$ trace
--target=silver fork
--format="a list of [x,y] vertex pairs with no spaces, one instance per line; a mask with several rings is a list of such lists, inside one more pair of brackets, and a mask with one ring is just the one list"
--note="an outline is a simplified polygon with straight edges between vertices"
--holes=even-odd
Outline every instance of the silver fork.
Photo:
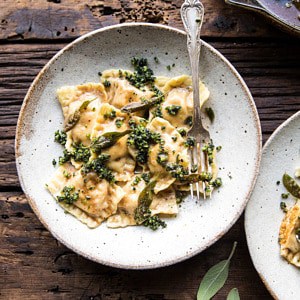
[[[202,123],[200,106],[199,83],[199,64],[201,44],[200,33],[204,16],[204,8],[200,0],[186,0],[181,7],[181,16],[187,35],[187,46],[190,60],[192,75],[193,97],[194,103],[193,124],[188,135],[195,139],[195,146],[189,149],[190,160],[189,171],[191,175],[191,170],[195,166],[199,172],[209,172],[210,168],[206,152],[202,151],[203,145],[211,143],[210,133],[205,129]],[[207,196],[211,197],[211,191],[206,189],[207,185],[204,180],[202,183],[202,188],[204,200]],[[197,181],[196,185],[197,199],[200,200],[200,193],[199,184]],[[190,185],[191,196],[194,197],[194,191],[193,184]]]

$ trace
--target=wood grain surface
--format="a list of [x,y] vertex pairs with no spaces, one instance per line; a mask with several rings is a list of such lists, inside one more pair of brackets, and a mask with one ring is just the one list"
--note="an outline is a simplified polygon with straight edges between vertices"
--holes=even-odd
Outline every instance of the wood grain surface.
[[[28,88],[34,78],[43,66],[59,49],[78,36],[94,29],[113,24],[136,21],[159,22],[182,28],[179,15],[181,1],[159,0],[116,0],[100,1],[58,0],[38,1],[22,0],[16,1],[2,0],[0,6],[0,183],[0,299],[194,299],[201,279],[210,266],[227,257],[234,240],[239,242],[230,270],[229,278],[225,286],[214,299],[224,299],[231,288],[238,287],[242,299],[272,299],[253,267],[247,248],[242,217],[222,239],[202,253],[187,261],[162,269],[142,271],[132,271],[116,269],[91,262],[75,254],[54,239],[35,216],[21,190],[16,171],[14,157],[14,140],[16,124],[20,108]],[[203,1],[207,11],[203,32],[204,39],[226,56],[244,78],[254,97],[261,119],[264,142],[275,128],[300,108],[300,42],[296,38],[288,36],[269,25],[260,16],[225,5],[221,0]]]
[[[74,38],[88,32],[105,26],[127,22],[141,21],[155,23],[162,23],[179,28],[183,28],[180,17],[179,10],[183,0],[108,0],[104,1],[98,0],[89,1],[75,0],[51,0],[45,1],[21,0],[17,1],[7,0],[2,0],[0,4],[0,38],[11,40],[38,39],[46,39],[57,40]],[[216,37],[253,37],[254,35],[260,37],[269,37],[284,36],[281,32],[268,25],[262,17],[237,8],[225,5],[223,0],[203,0],[206,14],[203,26],[203,36]]]

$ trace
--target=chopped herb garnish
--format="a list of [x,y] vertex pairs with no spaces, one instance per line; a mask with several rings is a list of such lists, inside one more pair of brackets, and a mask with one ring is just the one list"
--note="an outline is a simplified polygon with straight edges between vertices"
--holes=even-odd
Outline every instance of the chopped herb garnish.
[[205,192],[206,194],[210,194],[211,192],[211,187],[210,186],[206,186],[205,188]]
[[128,123],[131,129],[134,129],[137,125],[136,121],[134,119],[130,119]]
[[74,149],[71,153],[71,157],[77,162],[88,162],[89,159],[91,154],[90,153],[90,149],[87,147],[86,147],[81,143],[77,144],[74,144],[72,145]]
[[173,105],[165,107],[165,109],[170,115],[175,116],[176,116],[179,111],[181,108],[181,106],[176,105]]
[[106,112],[104,115],[104,119],[109,119],[114,120],[112,119],[116,118],[116,112],[113,108],[110,112]]
[[160,227],[164,228],[168,225],[163,221],[161,220],[159,216],[156,215],[148,217],[145,221],[144,220],[143,226],[148,227],[153,230],[155,231],[156,230]]
[[158,153],[157,158],[157,163],[163,166],[165,166],[168,161],[168,154],[164,149],[160,149],[162,150]]
[[287,212],[287,206],[285,202],[280,202],[280,208],[285,212]]
[[66,150],[68,149],[64,149],[63,154],[63,156],[60,156],[59,159],[59,164],[61,165],[73,159],[77,162],[86,162],[89,160],[90,156],[90,150],[87,146],[86,148],[82,143],[76,144],[75,142],[73,145],[72,143],[73,150],[71,151]]
[[84,164],[82,170],[83,175],[84,175],[90,172],[95,172],[98,176],[100,179],[104,179],[111,183],[115,182],[115,178],[112,172],[106,165],[110,157],[110,155],[106,154],[101,154],[95,159]]
[[64,131],[60,131],[58,129],[55,133],[54,140],[60,144],[64,146],[65,145],[67,140],[67,136],[65,132]]
[[213,162],[214,157],[212,156],[214,156],[213,152],[214,154],[214,150],[215,146],[211,143],[213,142],[207,144],[202,147],[202,151],[207,155],[209,164],[212,164]]
[[191,148],[195,146],[195,138],[190,136],[191,137],[188,137],[185,143],[184,142],[185,147]]
[[191,116],[189,116],[185,119],[184,124],[185,124],[191,127],[193,124],[193,117]]
[[195,183],[200,181],[205,182],[210,182],[212,178],[212,174],[209,172],[201,172],[200,174],[196,173],[186,175],[181,178],[180,181],[184,183]]
[[152,85],[150,89],[151,89],[152,93],[153,91],[155,95],[155,97],[157,97],[161,98],[161,102],[165,101],[164,100],[164,94],[154,85]]
[[195,21],[196,23],[200,23],[202,21],[200,19],[196,19]]
[[166,66],[166,67],[169,72],[171,70],[171,66],[169,65]]
[[212,186],[216,188],[223,186],[222,185],[222,179],[219,177],[217,178],[212,182]]
[[107,80],[104,80],[103,85],[107,88],[109,88],[111,86],[111,82]]
[[149,183],[150,181],[150,174],[148,173],[143,173],[141,176],[141,178],[146,182],[144,183]]
[[61,192],[61,195],[57,197],[58,202],[65,202],[67,204],[72,204],[76,201],[77,201],[79,197],[79,193],[77,192],[75,192],[75,187],[73,186],[65,186]]
[[162,112],[162,108],[161,105],[158,105],[153,111],[152,113],[154,117],[158,117],[162,118],[163,116]]
[[280,185],[280,181],[278,181],[277,180],[276,185]]
[[217,146],[216,149],[217,152],[221,151],[222,147],[223,146]]
[[156,144],[160,142],[161,138],[159,133],[155,133],[151,131],[143,126],[141,124],[137,125],[133,122],[130,122],[133,129],[133,131],[129,136],[127,141],[127,145],[135,147],[138,152],[137,155],[136,159],[138,163],[144,164],[147,162],[149,149],[151,144]]
[[174,179],[175,178],[180,181],[184,179],[187,174],[188,176],[188,169],[179,164],[173,163],[168,163],[166,167],[166,171],[168,171],[171,175]]
[[209,172],[201,172],[200,175],[201,181],[206,181],[208,182],[212,180],[212,174]]
[[181,128],[177,130],[180,134],[182,137],[186,136],[187,133],[185,129],[183,128]]
[[136,176],[132,183],[132,186],[139,185],[137,184],[141,181],[141,177],[137,176]]
[[159,63],[159,59],[156,57],[154,57],[154,61],[157,63]]
[[187,195],[187,192],[183,191],[176,190],[175,192],[176,198],[176,203],[178,204],[182,203],[182,202]]
[[175,143],[177,140],[177,136],[172,136],[172,139]]
[[64,149],[63,154],[63,156],[60,156],[59,159],[59,165],[62,165],[67,162],[70,161],[71,157],[72,157],[70,152],[66,149]]
[[134,72],[133,74],[125,73],[125,78],[134,86],[139,89],[149,84],[151,85],[154,83],[155,77],[153,76],[153,72],[148,66],[148,64],[147,59],[143,58],[132,58],[131,62],[134,68]]
[[68,180],[71,176],[71,173],[67,172],[65,169],[63,172],[63,176],[67,178]]
[[102,76],[102,72],[99,71],[98,74],[98,76],[102,77],[100,76]]
[[122,127],[122,126],[124,122],[124,118],[117,118],[115,121],[116,127],[118,128]]
[[289,197],[289,193],[282,193],[281,195],[282,199],[287,199]]

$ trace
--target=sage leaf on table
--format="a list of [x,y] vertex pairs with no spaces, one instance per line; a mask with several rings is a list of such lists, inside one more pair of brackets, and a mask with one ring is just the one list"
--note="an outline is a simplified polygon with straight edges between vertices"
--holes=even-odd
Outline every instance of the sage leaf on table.
[[240,300],[239,293],[237,288],[233,288],[229,293],[227,297],[227,300]]
[[234,242],[234,244],[231,252],[227,260],[224,260],[215,265],[216,266],[211,267],[205,275],[200,284],[197,295],[197,300],[208,300],[212,298],[224,285],[228,277],[228,276],[230,261],[234,253],[236,248],[237,242]]

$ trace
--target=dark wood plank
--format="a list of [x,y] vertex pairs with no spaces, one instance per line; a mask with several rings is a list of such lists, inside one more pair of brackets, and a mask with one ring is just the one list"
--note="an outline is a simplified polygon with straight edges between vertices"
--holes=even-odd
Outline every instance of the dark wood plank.
[[108,267],[91,262],[69,250],[54,239],[38,220],[30,208],[22,192],[2,192],[0,196],[0,280],[5,278],[1,284],[0,299],[54,299],[194,299],[201,279],[207,270],[213,265],[228,256],[234,241],[238,241],[238,247],[230,268],[229,278],[223,289],[214,299],[224,299],[231,288],[236,287],[240,290],[241,299],[271,299],[253,267],[247,248],[243,226],[243,216],[224,238],[202,253],[187,261],[168,267],[155,270],[135,271],[122,270]]
[[[127,22],[134,22],[138,21],[156,23],[167,24],[174,27],[182,28],[181,20],[179,12],[182,0],[137,0],[133,1],[127,0],[86,1],[76,0],[50,1],[39,1],[32,4],[31,0],[21,0],[16,4],[14,1],[6,0],[0,2],[0,40],[9,40],[50,39],[54,40],[67,39],[72,39],[88,32],[105,26]],[[202,33],[204,37],[254,37],[274,37],[279,36],[284,37],[285,35],[267,23],[266,20],[257,14],[234,7],[225,4],[223,0],[214,1],[208,0],[203,0],[206,12]]]

